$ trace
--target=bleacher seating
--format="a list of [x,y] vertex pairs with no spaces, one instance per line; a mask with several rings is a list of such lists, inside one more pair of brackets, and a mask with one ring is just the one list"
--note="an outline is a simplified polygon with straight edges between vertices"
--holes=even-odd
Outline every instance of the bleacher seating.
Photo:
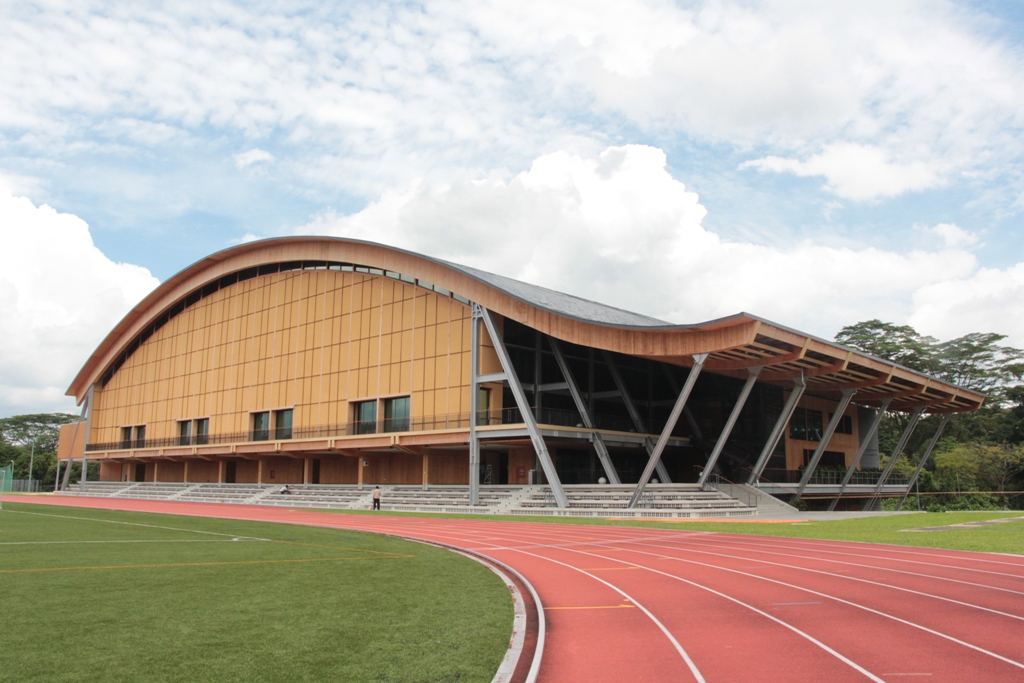
[[[657,484],[648,486],[637,506],[632,509],[626,508],[635,486],[627,485],[568,485],[564,487],[569,503],[568,509],[557,509],[550,486],[480,486],[478,506],[470,506],[468,485],[382,485],[382,508],[393,511],[573,516],[660,517],[704,517],[749,516],[757,513],[756,502],[749,506],[717,489],[704,489],[692,484]],[[82,495],[140,499],[169,499],[192,502],[248,504],[329,509],[370,509],[372,485],[348,485],[290,484],[290,494],[279,494],[280,484],[253,484],[144,482],[88,482],[84,490],[75,484],[69,492]]]

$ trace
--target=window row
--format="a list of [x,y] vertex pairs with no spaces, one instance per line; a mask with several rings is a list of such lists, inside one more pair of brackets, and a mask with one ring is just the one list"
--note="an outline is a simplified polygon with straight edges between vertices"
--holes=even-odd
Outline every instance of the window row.
[[[822,440],[824,432],[823,422],[824,416],[822,411],[804,408],[797,408],[794,412],[789,424],[789,434],[791,439],[818,442]],[[853,428],[852,415],[842,415],[834,433],[838,434],[853,435]],[[829,420],[833,419],[834,413],[828,413]]]

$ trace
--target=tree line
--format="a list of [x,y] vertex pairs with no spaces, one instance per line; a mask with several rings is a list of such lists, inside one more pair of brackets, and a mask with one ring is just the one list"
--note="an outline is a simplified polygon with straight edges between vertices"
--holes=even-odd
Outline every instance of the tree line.
[[[57,449],[60,426],[79,420],[78,416],[62,413],[20,415],[0,419],[0,466],[13,465],[13,479],[38,479],[42,490],[53,490],[57,467]],[[99,479],[99,463],[89,463],[89,479]],[[72,469],[72,482],[80,479],[81,466],[77,463]]]
[[[946,342],[918,333],[912,326],[889,323],[875,319],[842,328],[835,338],[839,343],[988,396],[983,407],[976,411],[954,414],[918,481],[922,510],[1024,508],[1024,401],[1024,350],[1004,345],[1005,335],[990,333],[972,333]],[[928,416],[921,421],[894,471],[906,475],[912,472],[942,419],[938,416]],[[884,466],[908,420],[907,413],[889,412],[883,418],[879,431],[879,446]]]

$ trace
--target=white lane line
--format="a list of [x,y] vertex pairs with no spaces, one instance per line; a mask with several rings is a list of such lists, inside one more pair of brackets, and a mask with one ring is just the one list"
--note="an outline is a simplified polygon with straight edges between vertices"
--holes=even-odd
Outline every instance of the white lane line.
[[[768,613],[738,599],[709,587],[679,576],[665,572],[643,565],[636,565],[646,570],[690,585],[718,596],[752,611],[780,625],[802,637],[857,671],[876,683],[885,683],[885,681],[858,664],[809,634],[794,626]],[[626,561],[594,553],[576,550],[567,550],[571,552],[597,557],[607,560],[626,563]],[[637,564],[632,562],[628,564]]]
[[[773,562],[765,560],[764,563],[779,567],[801,571],[854,581],[934,599],[988,612],[1017,620],[1024,621],[1024,616],[1017,615],[946,597],[862,578],[777,562]],[[679,548],[675,546],[667,546],[650,543],[639,543],[638,545],[682,552],[714,556],[739,560],[748,560],[746,557],[689,548]]]
[[[569,564],[551,558],[514,547],[505,547],[493,542],[489,544],[475,537],[472,542],[491,545],[490,551],[504,550],[508,552],[514,552],[533,557],[565,567],[585,575],[606,586],[643,611],[670,641],[677,652],[682,658],[698,683],[706,683],[701,673],[686,651],[674,636],[656,616],[645,606],[626,592],[609,582],[587,571]],[[444,539],[448,542],[454,542],[465,543],[467,539],[457,535],[449,535],[434,533],[430,537]],[[489,536],[493,541],[495,537],[493,533]],[[484,554],[482,550],[478,549],[475,551]],[[516,542],[520,539],[510,539]]]
[[146,539],[122,540],[92,540],[70,541],[50,541],[0,542],[0,546],[15,545],[53,545],[76,544],[115,544],[138,543],[224,543],[242,540],[247,541],[251,540],[260,541],[264,539],[259,539],[243,537],[235,537],[231,539],[162,539],[150,540]]
[[[803,539],[788,537],[772,537],[783,539],[792,544],[792,548],[804,550],[817,550],[823,547],[828,548],[843,548],[847,550],[869,550],[879,547],[880,551],[917,557],[949,559],[1003,565],[1020,569],[1024,569],[1024,563],[989,559],[993,556],[1010,559],[1016,556],[1007,554],[989,553],[978,551],[969,551],[983,557],[975,557],[968,555],[951,555],[926,552],[931,549],[924,548],[917,550],[908,549],[908,547],[882,543],[869,544],[865,542],[842,542],[822,540],[817,542],[810,542],[818,539]],[[877,554],[873,555],[864,554],[861,556],[887,560],[904,561],[899,558]],[[944,564],[939,566],[958,569],[971,570],[971,568]],[[1008,574],[1020,578],[1024,577],[1020,574]],[[730,534],[718,534],[719,537],[732,535]]]
[[954,637],[924,626],[869,607],[812,589],[726,567],[655,553],[651,553],[639,550],[633,550],[632,552],[686,563],[741,575],[775,584],[814,595],[872,613],[877,615],[912,627],[987,655],[1021,669],[1024,669],[1024,664]]
[[[786,622],[745,602],[698,583],[642,565],[636,565],[646,570],[663,575],[690,585],[718,596],[752,611],[780,625],[825,651],[876,683],[885,683],[885,681],[809,634]],[[652,618],[677,646],[680,651],[685,652],[678,643],[665,628],[650,612],[622,590],[598,577],[591,577],[615,590],[642,609]],[[553,545],[548,549],[559,550],[597,557],[623,564],[634,564],[617,558],[565,548],[560,545]],[[547,557],[527,552],[512,547],[508,550],[536,557],[569,567],[586,574],[583,570]],[[510,539],[499,534],[498,538],[507,543]],[[606,543],[622,543],[623,540],[607,540]],[[591,543],[591,545],[601,545],[600,541]]]
[[[731,550],[803,559],[812,561],[828,563],[908,575],[914,577],[931,579],[955,583],[973,587],[1020,595],[1024,595],[1024,591],[1020,591],[996,586],[918,572],[846,561],[830,558],[801,555],[737,546],[727,546],[723,544],[716,544],[715,547],[724,547]],[[680,541],[689,545],[696,545],[684,541]],[[678,545],[681,551],[685,546]],[[710,547],[703,544],[699,547]],[[745,558],[749,560],[755,560],[755,558]],[[747,568],[758,568],[752,566]]]
[[[868,554],[815,549],[804,546],[789,546],[778,544],[756,543],[751,542],[733,541],[745,545],[751,545],[757,547],[789,548],[795,550],[806,551],[810,550],[823,553],[888,561],[927,565],[934,568],[941,568],[1000,576],[1016,579],[1024,579],[1024,575],[986,570],[976,568],[951,565],[892,557],[886,557]],[[928,557],[926,555],[915,553],[914,555]],[[710,539],[716,541],[720,539]]]
[[[4,512],[15,514],[21,514],[87,521],[92,522],[98,522],[176,531],[229,537],[249,540],[268,541],[271,539],[201,530],[181,528],[113,520],[65,515],[58,515],[47,513],[8,510]],[[233,521],[248,521],[246,520],[232,520]]]
[[548,561],[568,568],[583,574],[603,584],[619,594],[645,613],[657,626],[673,645],[676,650],[681,656],[698,683],[707,683],[688,654],[678,641],[662,622],[641,603],[626,592],[609,582],[587,571],[569,564],[541,555],[521,550],[514,550],[516,552]]

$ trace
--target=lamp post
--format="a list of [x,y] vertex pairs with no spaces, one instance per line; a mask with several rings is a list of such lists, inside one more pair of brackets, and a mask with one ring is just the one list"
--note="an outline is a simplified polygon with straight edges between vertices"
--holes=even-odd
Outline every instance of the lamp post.
[[30,455],[30,463],[28,473],[28,491],[29,493],[33,492],[32,481],[33,481],[34,451],[36,446],[36,442],[37,441],[33,440]]

